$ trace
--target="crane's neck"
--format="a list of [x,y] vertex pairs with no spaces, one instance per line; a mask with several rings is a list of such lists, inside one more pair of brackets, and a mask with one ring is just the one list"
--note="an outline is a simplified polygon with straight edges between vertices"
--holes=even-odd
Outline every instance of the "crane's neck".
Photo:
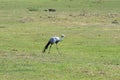
[[64,37],[60,37],[60,41],[62,41]]

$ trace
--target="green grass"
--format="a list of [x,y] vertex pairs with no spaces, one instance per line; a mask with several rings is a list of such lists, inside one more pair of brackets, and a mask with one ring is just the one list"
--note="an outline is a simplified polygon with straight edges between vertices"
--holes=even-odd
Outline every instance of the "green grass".
[[[119,7],[120,1],[118,0],[101,0],[101,2],[98,0],[36,0],[32,1],[28,0],[0,0],[0,80],[119,80],[120,72],[120,17],[120,11]],[[64,40],[60,43],[58,47],[60,48],[61,54],[58,54],[54,44],[49,55],[46,51],[45,55],[41,53],[45,45],[51,36],[59,36],[64,33],[66,36]],[[44,9],[55,8],[57,12],[45,12]],[[115,20],[119,23],[111,23]]]

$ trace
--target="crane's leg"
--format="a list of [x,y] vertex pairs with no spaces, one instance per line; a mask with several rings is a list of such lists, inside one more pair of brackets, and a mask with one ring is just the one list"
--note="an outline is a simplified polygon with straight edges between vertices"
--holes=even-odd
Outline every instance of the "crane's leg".
[[60,54],[60,52],[56,43],[56,48],[59,54]]
[[47,53],[50,53],[51,48],[52,44],[51,44],[49,48],[49,52]]

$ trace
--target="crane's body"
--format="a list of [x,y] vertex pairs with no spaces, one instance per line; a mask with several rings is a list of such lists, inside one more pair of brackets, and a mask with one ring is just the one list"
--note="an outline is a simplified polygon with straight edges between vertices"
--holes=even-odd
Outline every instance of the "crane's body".
[[57,43],[62,40],[58,37],[53,37],[48,41],[52,44]]
[[[57,36],[50,38],[48,42],[44,48],[43,53],[45,52],[48,47],[49,47],[49,54],[50,52],[51,46],[54,44],[56,44],[56,47],[59,53],[58,47],[57,46],[58,42],[62,41],[64,37],[64,35],[61,35],[61,37],[55,37]],[[50,44],[50,48],[49,46]]]

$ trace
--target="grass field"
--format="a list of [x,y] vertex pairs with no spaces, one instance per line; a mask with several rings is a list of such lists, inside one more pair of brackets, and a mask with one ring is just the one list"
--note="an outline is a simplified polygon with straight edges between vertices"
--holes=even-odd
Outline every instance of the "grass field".
[[[120,80],[120,23],[120,0],[32,0],[0,0],[0,80]],[[58,46],[62,54],[58,54],[55,46],[53,46],[50,54],[47,53],[43,54],[42,51],[45,45],[51,36],[59,36],[64,33],[66,36],[62,42]],[[55,9],[55,12],[51,12],[47,11],[49,9]]]

